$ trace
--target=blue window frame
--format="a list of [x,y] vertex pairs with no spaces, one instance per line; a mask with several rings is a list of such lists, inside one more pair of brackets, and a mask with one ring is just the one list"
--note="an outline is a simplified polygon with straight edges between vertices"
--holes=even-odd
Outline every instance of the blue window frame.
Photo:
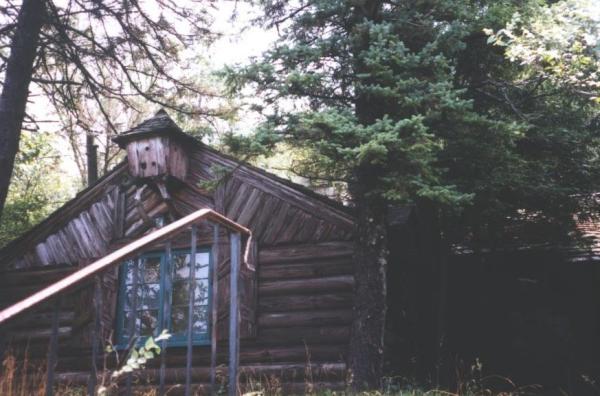
[[[156,336],[166,328],[172,336],[167,343],[171,346],[186,345],[188,322],[190,250],[173,250],[169,263],[165,252],[151,252],[143,254],[137,259],[128,260],[121,265],[117,323],[117,346],[124,347],[129,343],[132,325],[134,335],[143,338],[147,336]],[[211,287],[209,280],[209,269],[212,264],[210,249],[198,248],[196,255],[193,328],[192,338],[195,345],[209,344],[210,325]]]

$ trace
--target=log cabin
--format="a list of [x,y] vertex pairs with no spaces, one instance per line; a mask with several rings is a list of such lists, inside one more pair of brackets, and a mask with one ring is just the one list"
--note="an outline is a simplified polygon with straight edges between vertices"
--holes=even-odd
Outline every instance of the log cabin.
[[124,161],[36,226],[0,251],[0,349],[47,368],[46,395],[51,395],[66,384],[83,388],[91,395],[108,381],[106,375],[124,363],[116,361],[143,340],[167,330],[171,337],[161,341],[162,353],[139,370],[117,378],[119,393],[134,394],[153,388],[159,394],[203,394],[228,389],[231,395],[259,384],[287,393],[301,393],[318,388],[344,389],[347,375],[346,360],[352,316],[352,294],[353,214],[348,208],[311,190],[220,153],[183,132],[163,110],[113,140],[128,154]]
[[[102,386],[116,384],[118,394],[208,394],[263,389],[273,393],[302,394],[323,389],[344,390],[349,376],[347,362],[353,302],[353,246],[354,220],[352,210],[309,189],[218,152],[182,131],[163,110],[114,140],[128,154],[125,160],[35,227],[0,250],[0,356],[15,356],[17,360],[44,369],[45,395],[59,394],[67,387],[77,387],[92,395]],[[432,210],[422,206],[391,208],[388,215],[390,262],[388,269],[388,307],[385,358],[387,372],[428,382],[436,377],[453,384],[458,362],[468,365],[480,357],[491,373],[560,390],[575,377],[585,378],[598,370],[594,352],[600,346],[598,291],[600,245],[595,245],[591,252],[525,249],[474,255],[443,246]],[[166,329],[172,337],[159,343],[163,351],[140,369],[111,381],[110,374],[123,365],[127,352],[150,336],[158,336]],[[589,223],[581,231],[598,241],[598,223]],[[516,365],[513,357],[519,354],[522,365]]]

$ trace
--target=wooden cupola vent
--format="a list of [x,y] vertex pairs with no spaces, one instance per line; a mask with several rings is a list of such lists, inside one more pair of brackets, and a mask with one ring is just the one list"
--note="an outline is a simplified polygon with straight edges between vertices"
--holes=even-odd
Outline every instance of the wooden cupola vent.
[[193,138],[182,131],[162,108],[151,118],[144,121],[132,129],[113,138],[114,142],[127,151],[129,172],[139,184],[144,184],[151,180],[162,184],[173,180],[184,181],[187,175],[189,159],[187,147]]

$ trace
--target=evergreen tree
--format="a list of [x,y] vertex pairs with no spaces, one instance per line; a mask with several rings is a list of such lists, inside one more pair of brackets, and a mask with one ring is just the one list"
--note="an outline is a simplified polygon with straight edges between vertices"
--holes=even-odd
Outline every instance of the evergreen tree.
[[264,115],[265,121],[250,138],[231,136],[228,143],[233,152],[268,155],[280,142],[299,149],[306,160],[294,171],[315,180],[346,183],[356,212],[355,311],[349,361],[355,389],[378,387],[381,376],[384,345],[387,249],[386,213],[389,204],[432,203],[446,213],[445,237],[459,243],[493,244],[509,236],[514,224],[535,224],[562,237],[573,231],[573,213],[586,213],[599,171],[597,156],[598,143],[592,120],[597,112],[592,101],[582,102],[520,65],[510,61],[502,47],[494,46],[486,33],[504,27],[517,10],[525,22],[537,17],[538,1],[449,1],[321,0],[307,1],[261,0],[265,16],[260,22],[279,29],[280,39],[258,62],[226,71],[232,93],[250,85],[263,101],[254,107]]
[[[289,4],[284,1],[263,2],[267,24],[282,26],[282,39],[259,62],[229,73],[228,82],[234,91],[251,83],[264,100],[266,120],[250,142],[237,138],[229,143],[234,150],[265,152],[281,141],[312,152],[303,169],[307,172],[346,182],[356,211],[355,288],[355,318],[352,330],[350,361],[354,387],[358,389],[378,387],[382,372],[386,302],[387,235],[386,216],[388,204],[427,200],[452,205],[468,202],[472,196],[462,193],[444,180],[444,170],[437,165],[438,157],[450,137],[493,130],[498,140],[510,140],[513,126],[500,122],[492,122],[473,111],[472,105],[454,85],[454,69],[451,60],[466,32],[460,21],[469,6],[455,1],[396,2],[365,0],[361,1],[314,1]],[[287,102],[293,102],[298,109],[289,112]]]

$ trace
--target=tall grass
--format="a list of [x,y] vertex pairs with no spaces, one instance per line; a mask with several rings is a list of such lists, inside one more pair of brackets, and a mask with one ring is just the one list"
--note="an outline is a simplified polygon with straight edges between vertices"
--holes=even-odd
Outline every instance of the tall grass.
[[[543,395],[543,391],[535,386],[519,387],[508,379],[496,376],[483,377],[471,376],[461,377],[455,386],[456,392],[451,392],[441,389],[426,389],[410,383],[407,379],[400,377],[389,377],[384,379],[384,385],[382,390],[356,394],[346,390],[326,390],[320,389],[318,381],[313,380],[319,376],[312,372],[310,360],[307,356],[307,365],[303,377],[298,379],[304,383],[302,394],[316,396],[470,396],[486,396],[490,395],[513,396]],[[44,396],[46,389],[46,371],[45,363],[37,363],[30,360],[26,349],[24,353],[20,358],[9,352],[3,357],[0,375],[0,396]],[[259,378],[246,377],[245,381],[241,385],[247,396],[272,396],[287,395],[283,390],[284,386],[277,375]],[[87,390],[83,387],[66,384],[57,384],[54,394],[58,396],[82,396],[87,394]],[[145,388],[144,390],[133,393],[139,396],[157,396],[157,390]],[[226,394],[225,378],[219,378],[220,387],[219,394]],[[110,394],[118,393],[116,386]]]

